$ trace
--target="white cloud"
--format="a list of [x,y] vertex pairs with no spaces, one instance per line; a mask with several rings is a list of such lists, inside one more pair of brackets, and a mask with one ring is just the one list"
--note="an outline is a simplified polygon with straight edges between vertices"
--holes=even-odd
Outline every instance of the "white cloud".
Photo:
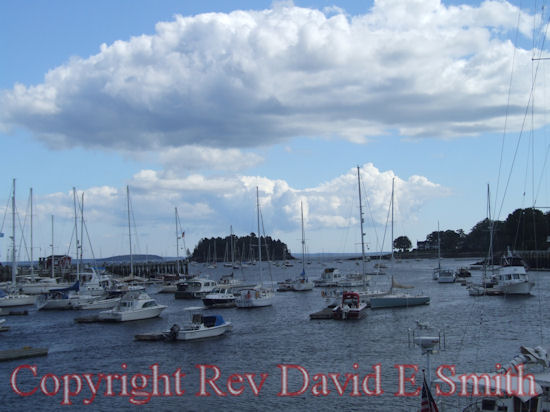
[[[184,177],[168,176],[163,172],[144,170],[134,175],[129,185],[132,210],[132,221],[136,224],[138,232],[147,237],[142,242],[160,250],[169,249],[173,243],[174,221],[174,210],[176,206],[190,247],[203,236],[222,235],[229,232],[229,225],[233,225],[235,233],[256,232],[256,187],[258,187],[264,225],[268,235],[296,232],[300,226],[300,201],[304,207],[304,217],[308,233],[319,231],[358,228],[359,216],[356,168],[352,168],[343,174],[316,186],[297,190],[283,180],[273,180],[265,177],[236,175],[220,177],[196,174]],[[361,169],[364,214],[367,226],[384,226],[390,200],[392,178],[396,180],[396,220],[414,221],[420,207],[432,199],[449,195],[449,190],[421,176],[412,176],[406,179],[399,178],[391,171],[381,171],[368,162]],[[113,241],[121,253],[128,253],[119,245],[127,240],[127,201],[125,188],[101,187],[84,188],[84,214],[92,242],[102,246],[105,250],[113,248]],[[70,228],[74,219],[73,193],[69,191],[42,196],[36,200],[38,216],[56,215],[56,224],[63,222],[70,235]],[[47,242],[49,233],[43,228]],[[78,190],[78,198],[81,198],[82,190]]]
[[[207,158],[227,156],[238,159],[235,163],[220,161],[220,165],[254,164],[260,160],[255,155],[226,152],[222,155],[211,148],[249,148],[273,144],[294,136],[327,136],[365,143],[369,136],[386,134],[396,130],[406,136],[461,136],[502,129],[514,48],[504,37],[515,29],[519,10],[506,2],[486,1],[478,6],[445,6],[438,0],[377,0],[369,14],[350,17],[333,8],[324,12],[279,3],[269,10],[203,14],[191,17],[176,16],[174,21],[157,23],[155,35],[144,35],[102,46],[98,55],[75,58],[47,73],[43,83],[35,86],[18,84],[0,94],[0,128],[24,127],[52,147],[78,146],[132,150],[164,150],[163,159],[172,165],[173,154],[195,153],[197,162]],[[515,58],[519,65],[510,100],[509,124],[518,126],[526,102],[530,76],[531,52],[517,49]],[[520,32],[527,36],[532,25],[527,14],[519,14]]]
[[258,165],[263,160],[259,155],[252,153],[244,153],[237,149],[221,149],[191,145],[176,148],[172,148],[162,151],[159,156],[161,162],[166,170],[177,172],[196,170],[215,170],[238,171]]

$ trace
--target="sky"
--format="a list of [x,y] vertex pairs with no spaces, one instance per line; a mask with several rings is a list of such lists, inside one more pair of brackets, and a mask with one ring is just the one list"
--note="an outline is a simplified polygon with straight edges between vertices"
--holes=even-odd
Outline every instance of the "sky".
[[[85,221],[83,256],[99,258],[129,253],[129,225],[135,252],[174,256],[194,247],[201,238],[257,232],[256,187],[265,234],[285,241],[295,255],[301,251],[301,208],[303,204],[307,252],[361,252],[357,168],[360,167],[365,239],[369,252],[390,249],[392,181],[394,185],[394,238],[407,235],[414,245],[436,229],[468,231],[488,214],[487,186],[490,190],[491,217],[503,219],[516,208],[550,206],[547,161],[549,143],[545,133],[549,121],[545,88],[549,72],[545,39],[548,19],[546,8],[517,1],[470,2],[429,0],[326,1],[161,1],[144,0],[48,1],[0,1],[0,145],[3,182],[0,186],[0,205],[3,209],[0,244],[0,260],[6,260],[10,249],[12,179],[16,179],[17,228],[16,245],[21,261],[30,255],[30,188],[33,192],[33,256],[46,256],[52,251],[74,255],[75,196],[83,207],[77,206],[77,222]],[[176,251],[176,236],[184,232],[185,247]]]

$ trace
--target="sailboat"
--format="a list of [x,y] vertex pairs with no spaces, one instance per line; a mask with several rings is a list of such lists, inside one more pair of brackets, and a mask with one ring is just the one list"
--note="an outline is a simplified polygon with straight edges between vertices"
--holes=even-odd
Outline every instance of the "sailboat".
[[[108,321],[120,322],[147,319],[159,316],[167,306],[159,304],[146,293],[143,288],[130,290],[123,295],[118,303],[111,309],[102,311],[98,314],[99,320]],[[130,216],[130,206],[129,187],[127,186],[128,220],[130,257],[130,279],[134,279],[133,272],[133,261],[131,235]]]
[[238,308],[249,308],[271,306],[274,293],[272,289],[265,288],[262,283],[262,265],[261,242],[260,219],[260,210],[258,186],[257,189],[257,217],[258,239],[258,251],[259,273],[259,277],[260,283],[256,286],[252,288],[245,288],[240,290],[240,294],[236,298],[235,303]]
[[0,297],[0,307],[8,307],[28,305],[34,304],[35,300],[34,296],[19,293],[17,289],[16,279],[17,271],[16,239],[16,213],[15,200],[16,180],[13,178],[12,205],[12,281],[11,286],[6,295]]
[[[360,221],[361,239],[362,252],[361,257],[361,275],[359,279],[361,281],[363,288],[361,291],[345,291],[342,293],[341,302],[334,307],[332,311],[332,318],[339,320],[343,320],[360,319],[366,316],[367,304],[364,298],[368,281],[365,269],[365,251],[364,238],[362,202],[361,190],[360,169],[357,165],[358,188]],[[352,280],[348,277],[348,281]]]
[[312,290],[314,286],[313,282],[309,280],[306,276],[305,269],[305,235],[303,213],[303,205],[301,201],[301,214],[302,236],[302,271],[299,277],[293,280],[291,284],[292,290],[297,291],[308,291]]
[[[394,289],[410,289],[414,288],[413,286],[403,285],[396,282],[392,276],[390,288],[387,293],[378,293],[374,294],[368,298],[370,307],[373,309],[396,307],[407,307],[421,305],[430,303],[430,297],[425,295],[413,295],[403,292],[402,293],[394,292]],[[391,261],[393,266],[393,254],[394,250],[393,245],[393,221],[394,199],[394,182],[392,179],[392,193],[391,197],[392,223],[391,233],[392,245],[392,252]]]

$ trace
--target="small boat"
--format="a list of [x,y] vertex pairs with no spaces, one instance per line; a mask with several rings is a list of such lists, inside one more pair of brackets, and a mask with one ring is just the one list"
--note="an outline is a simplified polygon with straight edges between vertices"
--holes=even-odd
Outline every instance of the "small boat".
[[165,339],[174,341],[177,340],[185,341],[206,339],[216,337],[224,334],[232,329],[232,323],[225,321],[221,315],[214,315],[204,316],[201,314],[193,314],[191,325],[185,325],[181,327],[175,323],[168,331],[163,332]]
[[166,307],[165,305],[160,305],[146,293],[142,291],[130,291],[123,295],[115,307],[109,310],[101,311],[98,315],[98,319],[102,321],[109,321],[120,322],[147,319],[153,318],[159,316]]
[[205,278],[194,278],[192,279],[178,282],[177,287],[175,294],[175,299],[200,299],[210,293],[217,286],[217,282],[213,280]]
[[273,298],[274,293],[270,290],[262,287],[256,287],[254,288],[247,288],[241,289],[239,295],[236,296],[235,303],[238,308],[250,308],[271,306]]
[[225,308],[232,307],[236,306],[235,300],[236,298],[233,292],[233,288],[229,285],[221,285],[215,288],[208,294],[202,298],[203,304],[208,307]]
[[366,316],[367,304],[361,301],[360,296],[357,292],[344,292],[342,295],[342,299],[341,303],[332,309],[333,319],[342,320],[357,320],[362,318]]
[[337,269],[333,267],[328,267],[323,270],[320,278],[314,280],[314,286],[319,287],[337,287],[340,280],[345,279],[341,272]]
[[108,309],[114,308],[117,305],[121,298],[121,296],[116,296],[118,297],[114,297],[102,299],[97,299],[90,302],[85,303],[83,302],[78,304],[73,308],[80,310]]
[[437,279],[438,283],[453,283],[457,280],[456,279],[454,271],[447,269],[439,269],[438,273],[438,277]]

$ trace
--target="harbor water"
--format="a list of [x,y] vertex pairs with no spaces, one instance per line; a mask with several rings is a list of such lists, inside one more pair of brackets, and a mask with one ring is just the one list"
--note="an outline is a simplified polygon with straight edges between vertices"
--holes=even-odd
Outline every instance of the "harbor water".
[[[422,385],[422,369],[426,368],[427,360],[418,347],[410,343],[410,329],[417,328],[417,320],[433,328],[414,332],[438,336],[444,341],[439,352],[430,357],[432,378],[438,365],[455,365],[457,373],[494,371],[496,362],[505,363],[517,355],[520,345],[548,347],[550,332],[547,327],[550,277],[548,272],[529,272],[536,284],[530,297],[473,296],[459,283],[441,284],[431,279],[436,260],[402,260],[386,270],[389,274],[371,277],[373,289],[389,289],[392,273],[398,283],[416,286],[411,293],[422,293],[431,296],[430,305],[369,311],[366,318],[358,321],[310,320],[308,315],[327,306],[321,291],[276,293],[272,307],[249,309],[232,308],[205,310],[204,314],[220,314],[233,324],[233,330],[225,336],[198,342],[145,342],[133,340],[136,334],[166,330],[173,324],[189,320],[190,311],[184,309],[203,305],[200,300],[175,300],[173,294],[155,294],[155,286],[149,286],[148,293],[160,303],[169,306],[158,319],[123,323],[75,323],[74,318],[93,314],[88,311],[38,311],[30,306],[28,316],[6,316],[6,323],[11,329],[0,334],[0,350],[28,346],[49,348],[48,356],[2,362],[0,372],[0,410],[13,411],[48,410],[105,410],[206,411],[223,410],[246,411],[333,411],[401,411],[418,410],[421,397],[399,395],[399,364],[405,372],[404,390],[410,394]],[[309,278],[318,278],[325,267],[336,267],[343,273],[360,270],[356,261],[327,261],[309,263],[305,269]],[[302,265],[296,261],[294,267],[271,267],[273,282],[298,276]],[[445,410],[461,410],[471,399],[454,396],[436,398]],[[231,270],[221,267],[210,271],[202,265],[193,265],[189,271],[217,279]],[[257,265],[235,271],[235,278],[257,279]],[[443,260],[444,267],[456,268],[473,264],[472,260]],[[95,397],[89,386],[90,382],[98,385]],[[375,370],[380,369],[377,394]],[[72,375],[80,376],[82,386],[78,395],[78,379]],[[153,373],[161,375],[154,387]],[[480,277],[480,272],[472,271],[473,279]],[[270,276],[266,266],[262,274]],[[134,390],[141,385],[141,394]]]

